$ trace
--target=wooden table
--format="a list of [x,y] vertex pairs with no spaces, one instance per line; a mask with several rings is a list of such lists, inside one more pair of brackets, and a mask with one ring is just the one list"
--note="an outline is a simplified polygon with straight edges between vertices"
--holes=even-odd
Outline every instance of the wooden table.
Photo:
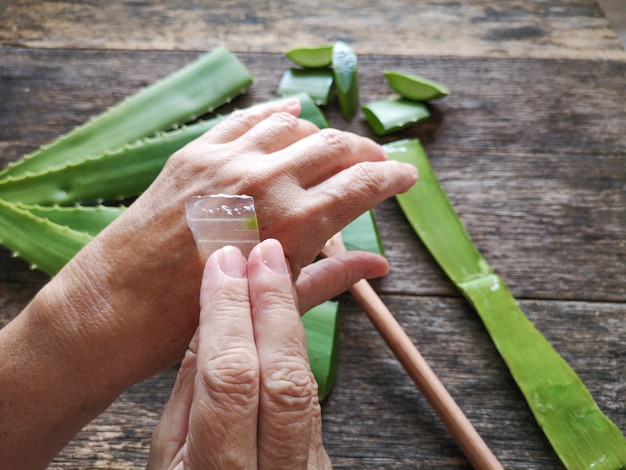
[[[626,53],[594,0],[423,1],[408,0],[321,2],[292,1],[186,2],[112,0],[107,2],[9,0],[0,2],[0,158],[3,165],[61,134],[133,92],[222,43],[247,63],[258,81],[238,105],[271,99],[282,73],[289,65],[282,52],[297,45],[320,45],[339,39],[349,42],[359,55],[362,96],[364,102],[389,95],[381,71],[389,69],[418,73],[449,85],[453,95],[435,104],[431,120],[392,138],[421,137],[440,180],[481,252],[509,286],[528,316],[579,374],[605,413],[624,431],[626,419]],[[382,204],[375,211],[393,271],[374,285],[505,468],[561,468],[558,461],[531,414],[478,317],[442,273],[405,222],[394,200]],[[347,295],[341,297],[341,359],[336,388],[323,406],[325,444],[336,468],[467,468],[468,462],[365,317]],[[150,437],[174,379],[176,370],[169,370],[128,390],[102,415],[84,429],[55,460],[51,468],[139,468],[145,465]],[[0,249],[0,320],[4,325],[19,312],[48,278]],[[346,123],[334,109],[328,116],[334,126],[371,136],[361,117]]]

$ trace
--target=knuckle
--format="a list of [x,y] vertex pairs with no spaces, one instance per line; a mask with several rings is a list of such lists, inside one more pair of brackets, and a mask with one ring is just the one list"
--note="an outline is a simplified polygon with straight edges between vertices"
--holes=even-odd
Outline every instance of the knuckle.
[[278,408],[285,410],[294,411],[309,410],[314,395],[315,385],[315,381],[309,369],[302,362],[295,362],[290,365],[283,364],[282,368],[269,370],[264,374],[263,387],[265,392],[270,402]]
[[208,395],[214,397],[218,400],[225,400],[241,404],[245,404],[255,400],[259,392],[259,372],[258,359],[251,351],[241,348],[237,348],[222,353],[206,362],[199,373],[201,385]]
[[354,176],[359,183],[364,193],[371,194],[378,193],[385,187],[386,183],[384,176],[378,171],[376,171],[377,166],[371,162],[361,162],[353,166]]
[[332,128],[328,128],[320,131],[318,134],[321,139],[323,144],[327,150],[338,156],[343,156],[349,154],[352,148],[351,145],[350,140],[347,136],[347,134],[339,130]]

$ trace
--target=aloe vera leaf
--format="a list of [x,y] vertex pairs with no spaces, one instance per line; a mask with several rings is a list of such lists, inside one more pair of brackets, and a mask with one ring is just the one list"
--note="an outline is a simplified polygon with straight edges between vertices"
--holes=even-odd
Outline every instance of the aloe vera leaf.
[[247,89],[254,80],[249,71],[238,58],[221,46],[150,86],[127,98],[115,106],[49,144],[11,164],[0,173],[0,179],[45,171],[58,166],[63,166],[89,156],[96,156],[178,124],[186,122],[227,102]]
[[33,215],[40,218],[46,219],[55,224],[68,227],[79,232],[84,232],[92,236],[96,236],[101,231],[123,213],[126,207],[122,206],[106,206],[102,205],[92,206],[75,206],[67,207],[53,206],[27,205],[19,203],[13,204],[18,208],[29,212]]
[[348,250],[360,250],[372,252],[383,256],[385,255],[384,248],[381,237],[380,237],[373,210],[364,213],[345,227],[342,231],[342,237],[345,245]]
[[450,91],[445,85],[415,74],[402,73],[393,71],[385,71],[384,75],[390,88],[405,98],[416,101],[424,101],[441,98],[449,95]]
[[295,64],[307,68],[321,68],[330,66],[332,62],[332,58],[333,44],[329,45],[325,45],[314,47],[304,47],[294,48],[286,52],[286,56]]
[[349,45],[342,41],[337,41],[334,45],[332,51],[332,68],[334,73],[338,102],[343,116],[347,119],[351,119],[357,113],[359,106],[358,60],[357,56]]
[[362,106],[362,110],[369,125],[376,134],[381,136],[407,128],[430,117],[430,112],[426,106],[422,103],[412,101],[400,98],[373,101]]
[[50,275],[54,275],[86,244],[93,238],[89,234],[73,230],[67,227],[56,224],[46,219],[38,217],[23,209],[17,207],[5,201],[0,200],[0,242],[13,252],[14,256],[18,256],[29,262],[33,269],[38,269]]
[[333,72],[329,69],[289,69],[284,72],[278,87],[278,94],[281,96],[288,96],[303,92],[308,94],[312,98],[316,105],[327,105],[334,80]]
[[[12,202],[46,205],[66,205],[76,203],[109,200],[116,200],[139,195],[151,184],[163,167],[168,158],[176,151],[213,127],[226,117],[220,116],[209,120],[187,126],[130,144],[111,152],[37,174],[30,174],[16,178],[10,177],[0,182],[0,198]],[[319,127],[328,127],[328,123],[321,111],[305,93],[297,95],[302,107],[301,118],[310,120]]]
[[414,164],[418,168],[419,180],[410,190],[395,197],[412,227],[443,269],[477,311],[498,350],[523,394],[536,420],[564,465],[572,469],[617,469],[626,467],[626,439],[617,427],[603,414],[578,376],[526,317],[504,283],[493,271],[477,250],[433,172],[423,148],[417,140],[406,140],[384,145],[389,158]]
[[329,301],[312,308],[301,317],[305,330],[309,359],[312,371],[318,384],[318,394],[321,400],[327,397],[335,383],[339,352],[339,336],[338,303]]
[[121,199],[141,194],[154,180],[171,154],[215,125],[221,118],[217,118],[185,127],[131,144],[112,152],[37,174],[31,174],[16,178],[11,177],[0,182],[0,197],[6,201],[30,204],[50,205],[55,204],[64,205],[85,202]]

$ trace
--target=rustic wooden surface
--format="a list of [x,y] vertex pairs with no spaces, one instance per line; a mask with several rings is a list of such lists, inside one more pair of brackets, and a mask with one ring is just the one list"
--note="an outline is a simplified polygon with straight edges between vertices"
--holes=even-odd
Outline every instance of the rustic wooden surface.
[[[595,1],[445,1],[321,2],[314,8],[303,2],[159,2],[115,0],[108,2],[0,1],[0,162],[2,166],[55,137],[218,44],[224,44],[249,66],[258,82],[237,104],[241,106],[273,97],[282,71],[290,65],[281,53],[292,46],[324,44],[338,38],[350,42],[359,54],[362,93],[364,101],[388,96],[381,70],[400,69],[440,80],[453,90],[452,96],[434,104],[432,120],[392,138],[421,137],[436,172],[481,252],[507,283],[529,317],[580,375],[603,410],[624,432],[626,422],[626,55]],[[393,271],[374,285],[505,468],[561,468],[477,316],[449,282],[408,227],[394,201],[389,200],[375,211]],[[468,468],[467,461],[349,295],[341,298],[341,356],[337,387],[324,405],[325,444],[337,468]],[[140,468],[145,465],[150,436],[174,379],[176,370],[169,370],[129,389],[102,415],[84,429],[49,468]],[[0,327],[18,314],[47,278],[0,248]],[[328,115],[334,126],[372,136],[360,116],[348,124],[332,109]]]

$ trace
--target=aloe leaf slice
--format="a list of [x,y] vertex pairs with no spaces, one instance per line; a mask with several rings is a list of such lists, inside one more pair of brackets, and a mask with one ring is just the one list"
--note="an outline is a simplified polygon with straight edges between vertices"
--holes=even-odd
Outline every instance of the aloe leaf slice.
[[237,57],[221,46],[209,53],[132,96],[49,144],[11,164],[0,173],[0,179],[45,171],[58,166],[63,166],[89,156],[96,156],[178,124],[186,122],[227,102],[247,89],[253,82],[253,76]]
[[[118,200],[139,195],[152,183],[172,154],[219,123],[226,116],[220,116],[209,120],[187,126],[130,144],[111,152],[43,172],[19,177],[10,177],[0,182],[0,198],[10,202],[20,202],[26,204],[55,205],[65,205],[88,202],[99,202],[107,200]],[[321,111],[306,94],[297,94],[302,106],[301,118],[310,120],[320,127],[328,127],[328,123]]]
[[18,256],[29,262],[33,269],[38,269],[50,275],[54,275],[86,244],[93,238],[86,233],[73,230],[68,227],[56,224],[46,219],[35,216],[28,211],[17,207],[5,201],[0,200],[0,242],[13,252],[14,256]]
[[359,106],[358,57],[349,45],[342,41],[337,41],[334,45],[332,51],[332,68],[334,73],[338,102],[343,116],[347,119],[351,119],[357,113]]
[[329,45],[326,45],[314,47],[304,47],[294,48],[286,52],[286,56],[295,64],[307,68],[321,68],[330,66],[332,62],[332,58],[333,44]]
[[329,69],[289,69],[284,72],[278,87],[278,94],[281,96],[288,96],[300,93],[306,93],[312,98],[316,105],[327,105],[334,80],[333,72]]
[[446,273],[477,311],[528,404],[536,420],[564,465],[571,469],[617,469],[626,467],[626,439],[617,427],[602,412],[579,377],[526,317],[503,281],[494,272],[477,250],[437,179],[421,144],[416,140],[406,140],[384,145],[389,158],[415,165],[419,172],[419,180],[408,192],[395,196],[411,226]]
[[441,98],[449,95],[451,91],[445,86],[437,82],[418,75],[391,71],[385,71],[384,75],[391,89],[405,98],[416,101],[424,101]]
[[19,209],[27,211],[33,215],[40,218],[46,219],[55,224],[68,227],[79,232],[84,232],[92,236],[95,236],[123,213],[126,207],[122,206],[106,206],[102,205],[92,206],[75,206],[67,207],[53,206],[27,205],[19,203],[13,204]]
[[309,359],[312,371],[318,384],[318,394],[321,400],[327,397],[335,383],[338,364],[339,343],[338,302],[328,301],[311,309],[302,316],[302,320],[305,330]]
[[345,245],[348,250],[360,250],[367,251],[384,256],[385,252],[381,237],[380,237],[373,210],[369,210],[347,225],[342,231],[342,237]]
[[381,136],[407,128],[430,117],[430,112],[424,104],[400,98],[401,99],[390,99],[373,101],[362,106],[362,110],[369,125],[376,134]]

